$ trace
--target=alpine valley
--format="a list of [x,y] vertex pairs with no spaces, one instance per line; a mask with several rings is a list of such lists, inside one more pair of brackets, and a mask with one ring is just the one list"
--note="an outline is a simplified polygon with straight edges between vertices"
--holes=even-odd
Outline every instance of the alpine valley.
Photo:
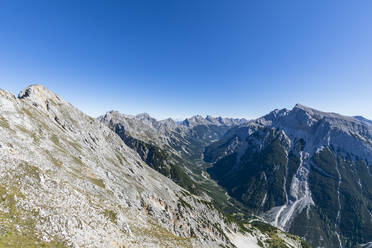
[[146,114],[133,116],[111,111],[95,119],[83,113],[43,86],[31,85],[17,96],[0,89],[0,247],[225,247],[264,247],[268,248],[335,247],[372,247],[372,122],[360,116],[352,117],[318,111],[298,104],[291,110],[277,110],[255,120],[194,116],[179,122],[169,119],[159,121]]

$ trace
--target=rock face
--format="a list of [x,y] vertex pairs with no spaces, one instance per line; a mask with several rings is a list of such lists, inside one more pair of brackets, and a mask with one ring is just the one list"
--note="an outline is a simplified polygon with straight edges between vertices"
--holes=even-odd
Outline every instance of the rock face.
[[[0,155],[1,159],[0,174],[0,247],[219,247],[259,247],[258,244],[268,248],[270,242],[278,242],[295,247],[301,247],[301,241],[280,231],[262,228],[262,224],[252,223],[239,227],[236,223],[227,221],[206,199],[191,194],[168,178],[151,169],[136,152],[123,143],[122,139],[105,125],[81,112],[58,96],[42,86],[34,85],[24,90],[17,97],[8,92],[0,90]],[[151,122],[148,116],[142,116],[143,120]],[[165,125],[173,126],[172,122]]]
[[355,247],[360,244],[366,244],[372,240],[372,177],[371,173],[372,151],[372,126],[368,120],[357,117],[348,117],[333,113],[325,113],[298,104],[291,110],[276,110],[263,117],[232,129],[221,139],[205,149],[205,159],[214,165],[207,170],[211,176],[227,189],[230,195],[237,199],[276,227],[297,234],[306,239],[313,247]]

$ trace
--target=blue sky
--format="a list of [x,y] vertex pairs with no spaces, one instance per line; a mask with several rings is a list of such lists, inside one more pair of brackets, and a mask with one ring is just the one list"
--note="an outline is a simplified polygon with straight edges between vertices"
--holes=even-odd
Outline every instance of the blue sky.
[[131,114],[147,112],[159,119],[170,117],[181,118],[195,114],[252,118],[260,116],[276,108],[290,108],[297,103],[328,111],[351,115],[360,114],[372,120],[372,0],[345,1],[341,0],[317,1],[269,1],[169,0],[101,1],[63,0],[33,1],[3,0],[0,4],[0,87],[16,93],[31,83],[43,84],[88,114],[96,116],[112,109]]

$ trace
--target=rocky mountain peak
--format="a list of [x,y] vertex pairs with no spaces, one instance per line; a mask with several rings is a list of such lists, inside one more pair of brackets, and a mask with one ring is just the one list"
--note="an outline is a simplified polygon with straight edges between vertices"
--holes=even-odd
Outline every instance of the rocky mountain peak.
[[262,117],[251,121],[243,125],[250,130],[254,130],[257,128],[274,128],[278,130],[283,130],[290,138],[293,137],[307,141],[307,148],[309,152],[315,151],[322,146],[334,146],[344,151],[348,151],[358,156],[365,158],[372,162],[372,156],[370,152],[372,149],[372,145],[369,140],[372,136],[372,126],[369,121],[359,117],[350,117],[335,113],[320,111],[297,103],[291,110],[285,109],[280,110],[276,109]]
[[32,84],[23,90],[19,93],[18,98],[22,99],[27,97],[30,98],[35,97],[47,99],[45,98],[58,98],[55,93],[54,93],[45,87],[41,85],[36,84]]
[[312,111],[315,109],[306,106],[299,103],[298,103],[292,108],[295,109],[301,109],[305,111]]
[[136,116],[137,119],[146,120],[151,120],[155,118],[153,118],[147,113],[141,113],[137,115]]
[[334,120],[351,122],[355,122],[355,118],[347,116],[342,115],[337,113],[329,112],[325,112],[314,109],[300,104],[296,104],[294,108],[293,108],[291,112],[300,113],[306,113],[307,115],[308,116],[316,120],[320,120],[324,118],[325,119],[330,121]]
[[347,132],[351,127],[352,129],[358,126],[365,126],[368,122],[359,117],[352,117],[341,115],[336,113],[320,111],[300,104],[296,104],[291,110],[285,109],[276,109],[264,116],[250,122],[246,125],[259,124],[265,126],[290,127],[294,129],[301,129],[312,128],[313,125],[322,123],[327,124],[323,126],[342,130]]
[[372,125],[372,121],[362,116],[353,116],[353,118],[358,120],[364,123],[364,124],[371,125]]
[[292,110],[290,111],[289,115],[293,115],[297,117],[297,119],[303,119],[308,121],[309,123],[318,121],[324,118],[344,118],[344,117],[338,114],[332,113],[323,112],[300,104],[296,104]]
[[107,112],[101,117],[100,118],[105,120],[105,121],[109,122],[113,119],[119,118],[121,115],[121,113],[115,110],[112,110]]
[[190,121],[198,123],[199,122],[205,122],[206,119],[202,116],[200,115],[196,115],[189,118]]
[[197,116],[193,116],[189,118],[186,118],[182,123],[182,125],[189,127],[192,127],[196,125],[201,123],[202,122],[206,120],[201,116],[199,115],[195,115]]
[[196,115],[186,119],[182,122],[182,125],[189,127],[193,127],[199,125],[205,125],[226,126],[230,126],[243,124],[249,121],[243,118],[235,118],[237,119],[231,118],[224,118],[220,116],[218,117],[214,117],[210,115],[208,115],[204,117],[200,115]]
[[41,85],[35,84],[29,86],[23,90],[19,93],[18,98],[23,100],[27,100],[31,101],[34,106],[39,107],[43,109],[48,109],[48,104],[52,102],[53,103],[55,104],[60,103],[65,103],[64,100],[54,93],[45,87]]
[[172,130],[173,129],[177,128],[178,124],[171,118],[167,118],[167,119],[159,121],[160,123],[164,125],[168,128]]

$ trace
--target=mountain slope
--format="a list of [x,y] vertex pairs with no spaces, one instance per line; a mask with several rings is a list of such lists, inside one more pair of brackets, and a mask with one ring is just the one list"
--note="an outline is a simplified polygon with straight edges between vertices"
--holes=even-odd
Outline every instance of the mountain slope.
[[[8,92],[0,90],[0,155],[1,159],[0,176],[1,183],[0,192],[0,247],[155,247],[215,247],[219,246],[234,247],[233,241],[237,246],[243,241],[257,247],[259,242],[266,243],[273,239],[270,233],[261,231],[252,224],[245,225],[249,232],[242,233],[236,223],[230,223],[203,198],[192,195],[145,164],[136,152],[126,146],[118,136],[103,124],[84,114],[62,99],[42,86],[33,85],[21,92],[18,98]],[[300,240],[275,230],[275,235],[280,237],[280,243],[294,243],[301,248]]]
[[236,128],[231,129],[222,139],[206,148],[204,157],[215,164],[207,170],[230,194],[275,226],[299,235],[304,238],[315,247],[354,247],[359,244],[364,244],[372,240],[372,179],[370,165],[372,157],[372,126],[355,118],[343,116],[332,113],[326,113],[303,106],[297,105],[291,110],[276,110],[263,117]]
[[364,116],[354,116],[352,117],[358,120],[367,124],[372,125],[372,121],[363,117]]
[[116,111],[111,111],[98,118],[98,119],[119,135],[127,145],[137,151],[143,160],[153,168],[168,177],[181,186],[193,193],[199,195],[208,195],[219,208],[228,210],[228,213],[236,212],[238,203],[230,203],[231,200],[224,190],[211,180],[205,170],[210,164],[203,162],[203,155],[204,147],[223,136],[230,127],[247,121],[243,119],[215,118],[208,116],[204,118],[200,116],[195,116],[187,119],[181,123],[176,123],[170,119],[158,121],[147,114],[142,114],[135,116],[124,115]]

